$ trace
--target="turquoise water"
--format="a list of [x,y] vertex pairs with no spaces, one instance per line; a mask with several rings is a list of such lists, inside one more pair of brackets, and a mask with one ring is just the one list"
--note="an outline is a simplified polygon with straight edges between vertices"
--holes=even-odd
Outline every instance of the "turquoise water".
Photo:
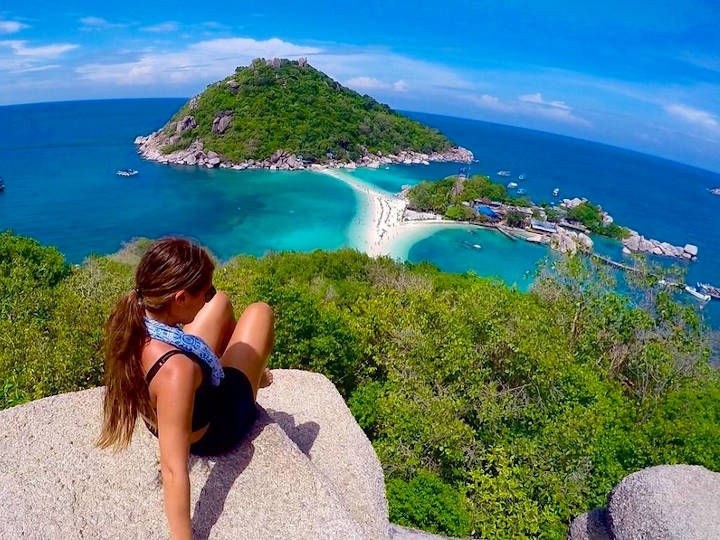
[[[132,140],[158,128],[184,103],[185,99],[74,101],[70,102],[0,107],[0,172],[7,189],[0,197],[0,230],[8,228],[58,247],[71,262],[79,262],[90,253],[111,254],[135,236],[157,237],[166,234],[181,234],[197,238],[224,260],[238,253],[261,255],[269,250],[296,250],[329,249],[357,245],[358,211],[366,211],[356,192],[342,182],[327,175],[307,172],[233,171],[161,166],[138,158]],[[551,190],[558,186],[562,197],[585,196],[602,205],[620,222],[648,236],[678,244],[694,243],[701,249],[698,261],[689,265],[688,281],[720,282],[720,197],[710,195],[708,188],[720,186],[720,174],[614,147],[535,131],[483,122],[415,113],[406,113],[441,130],[458,143],[472,150],[479,162],[471,164],[471,173],[488,174],[497,180],[496,172],[503,168],[528,177],[521,184],[535,201],[552,200]],[[528,273],[547,252],[543,247],[512,241],[494,232],[446,229],[414,237],[418,241],[398,248],[411,261],[428,260],[451,272],[472,270],[481,275],[497,276],[524,289],[529,283]],[[393,166],[376,170],[364,169],[343,172],[394,194],[404,185],[457,173],[458,164],[433,164],[426,166]],[[140,175],[129,178],[116,177],[115,170],[128,167],[140,170]],[[621,258],[618,245],[600,242],[599,248]],[[720,323],[720,301],[705,309]]]
[[[104,254],[117,251],[123,243],[137,236],[157,237],[167,234],[180,234],[195,237],[222,259],[241,253],[261,255],[269,250],[291,250],[334,249],[349,244],[346,230],[355,213],[356,198],[348,186],[325,175],[302,172],[237,171],[163,166],[143,160],[137,155],[132,140],[138,135],[157,129],[185,100],[131,100],[55,103],[0,108],[0,175],[5,179],[6,189],[0,196],[0,229],[12,228],[15,232],[58,247],[71,262],[79,262],[91,252]],[[115,176],[115,170],[128,167],[139,170],[138,176],[127,178]]]

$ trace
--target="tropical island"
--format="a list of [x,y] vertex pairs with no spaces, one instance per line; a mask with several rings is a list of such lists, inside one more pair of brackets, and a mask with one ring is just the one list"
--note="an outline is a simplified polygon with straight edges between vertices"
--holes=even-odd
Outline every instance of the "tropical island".
[[[505,538],[534,537],[563,538],[573,517],[606,504],[606,496],[622,477],[649,466],[682,462],[720,471],[720,377],[710,364],[706,329],[694,308],[674,301],[668,291],[651,280],[641,283],[641,304],[607,286],[602,269],[589,258],[563,258],[551,273],[541,273],[528,294],[491,279],[445,273],[430,264],[402,264],[345,249],[336,252],[276,253],[262,257],[238,256],[216,268],[215,282],[239,310],[258,299],[271,303],[277,315],[273,368],[296,368],[322,373],[334,383],[372,444],[383,466],[391,522],[458,537]],[[0,234],[0,410],[51,395],[100,386],[103,380],[102,327],[116,299],[132,287],[135,266],[148,241],[139,239],[112,256],[92,256],[79,266],[68,265],[56,249],[8,232]]]
[[305,59],[294,60],[257,58],[248,66],[238,67],[233,75],[208,86],[206,90],[191,99],[159,130],[145,137],[137,137],[135,142],[142,157],[162,163],[240,169],[298,170],[317,164],[333,167],[374,167],[394,163],[428,163],[432,161],[472,162],[472,152],[455,145],[441,133],[399,114],[369,96],[352,91],[308,64]]

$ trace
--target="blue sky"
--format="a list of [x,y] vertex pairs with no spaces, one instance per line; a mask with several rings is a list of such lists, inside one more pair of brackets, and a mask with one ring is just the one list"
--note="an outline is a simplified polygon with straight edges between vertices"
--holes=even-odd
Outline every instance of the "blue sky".
[[720,2],[689,0],[576,2],[487,1],[345,2],[190,2],[185,0],[142,2],[94,3],[69,0],[62,2],[17,2],[0,9],[0,104],[96,98],[190,96],[257,56],[308,57],[311,64],[356,90],[368,94],[399,109],[433,112],[529,127],[614,144],[720,171]]

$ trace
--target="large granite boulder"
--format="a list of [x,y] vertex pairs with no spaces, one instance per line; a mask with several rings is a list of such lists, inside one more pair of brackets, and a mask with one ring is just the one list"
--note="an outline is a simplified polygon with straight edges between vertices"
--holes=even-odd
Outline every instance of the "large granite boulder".
[[720,539],[720,474],[712,472],[701,466],[681,465],[662,465],[641,470],[624,478],[609,496],[608,509],[608,523],[615,538],[656,538],[684,540]]
[[568,534],[569,540],[604,540],[608,539],[629,540],[651,539],[684,540],[708,540],[720,538],[720,473],[712,472],[701,466],[681,465],[662,465],[641,470],[625,477],[609,495],[607,509],[599,509],[580,516],[572,521]]
[[[325,377],[307,372],[275,370],[275,383],[259,393],[260,417],[247,440],[233,452],[219,458],[191,458],[190,469],[192,518],[195,538],[388,538],[390,533],[384,494],[382,471],[371,446],[345,406],[335,387]],[[99,432],[104,388],[99,388],[55,396],[0,411],[0,538],[168,538],[168,532],[163,507],[157,441],[139,421],[130,448],[117,454],[95,448],[94,443]]]
[[232,120],[233,116],[232,111],[222,111],[214,118],[212,126],[212,132],[214,133],[221,134],[225,132],[229,126]]
[[176,131],[178,134],[187,131],[196,127],[197,125],[195,118],[191,115],[187,115],[177,122]]

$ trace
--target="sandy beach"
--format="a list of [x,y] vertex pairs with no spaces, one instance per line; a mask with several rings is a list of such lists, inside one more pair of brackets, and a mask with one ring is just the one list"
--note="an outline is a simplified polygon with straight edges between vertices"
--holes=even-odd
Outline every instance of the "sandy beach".
[[405,212],[408,201],[369,185],[355,178],[350,174],[338,169],[325,168],[320,171],[344,182],[360,194],[361,202],[356,219],[355,247],[373,257],[389,255],[395,258],[405,259],[412,244],[429,236],[438,230],[449,227],[466,228],[473,226],[463,223],[440,219],[405,221]]

